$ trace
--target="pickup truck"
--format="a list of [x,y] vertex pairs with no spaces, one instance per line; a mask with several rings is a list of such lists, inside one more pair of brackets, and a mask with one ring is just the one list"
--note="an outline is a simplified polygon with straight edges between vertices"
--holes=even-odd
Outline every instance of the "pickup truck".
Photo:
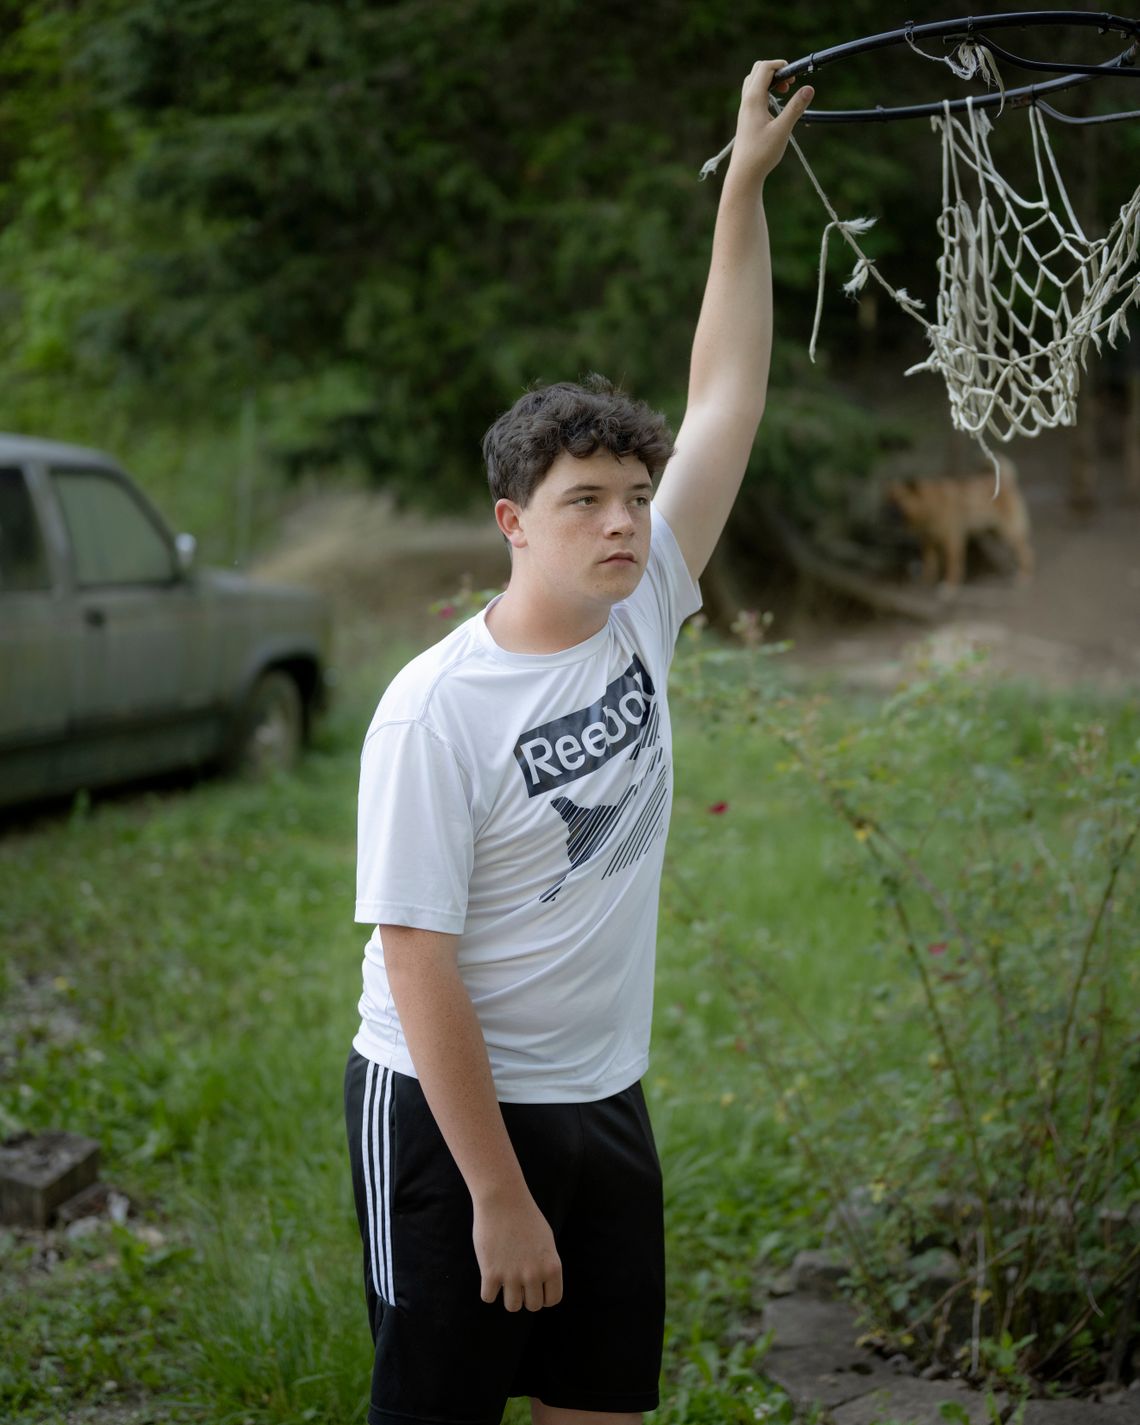
[[187,767],[261,770],[292,765],[326,697],[331,614],[322,598],[305,590],[261,584],[233,572],[196,568],[193,536],[172,534],[155,509],[114,460],[94,449],[0,433],[0,807]]

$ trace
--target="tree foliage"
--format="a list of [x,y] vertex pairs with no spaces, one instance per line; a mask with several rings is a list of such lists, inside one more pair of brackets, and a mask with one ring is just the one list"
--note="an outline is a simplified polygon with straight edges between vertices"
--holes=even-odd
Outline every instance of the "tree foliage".
[[[476,439],[495,414],[528,384],[601,369],[677,415],[708,256],[719,180],[697,184],[696,170],[731,134],[740,82],[754,58],[778,46],[789,58],[883,25],[870,0],[783,10],[730,0],[603,6],[578,0],[400,0],[396,3],[230,0],[28,0],[0,17],[0,302],[4,311],[0,356],[12,425],[36,392],[111,394],[151,411],[197,409],[227,417],[252,394],[276,454],[291,466],[353,458],[400,491],[444,503],[471,489]],[[929,290],[938,157],[925,125],[892,126],[889,140],[866,142],[866,130],[812,130],[803,142],[839,211],[883,214],[873,245],[897,284]],[[821,208],[791,158],[769,198],[782,322],[802,345],[814,292]],[[853,106],[945,92],[950,73],[899,57],[832,66],[815,81],[828,106]],[[850,341],[851,318],[833,292],[828,315],[836,351]]]

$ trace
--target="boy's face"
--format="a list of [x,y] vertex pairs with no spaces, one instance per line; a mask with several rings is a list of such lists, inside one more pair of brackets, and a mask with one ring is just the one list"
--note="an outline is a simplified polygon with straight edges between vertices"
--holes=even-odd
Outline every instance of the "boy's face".
[[496,504],[496,518],[512,547],[514,564],[520,573],[525,564],[527,582],[535,581],[546,593],[574,604],[610,606],[632,594],[644,571],[649,551],[652,486],[646,466],[634,457],[619,458],[601,448],[589,457],[578,458],[561,451],[525,506],[503,499]]

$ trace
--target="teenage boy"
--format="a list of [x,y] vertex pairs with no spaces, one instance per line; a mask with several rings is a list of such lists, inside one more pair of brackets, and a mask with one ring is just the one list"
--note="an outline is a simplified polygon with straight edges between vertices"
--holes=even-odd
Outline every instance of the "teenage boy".
[[665,680],[679,626],[700,604],[697,582],[734,501],[764,406],[771,341],[771,277],[762,190],[813,90],[800,90],[774,118],[767,97],[779,61],[762,61],[745,80],[732,157],[720,198],[709,277],[694,341],[687,410],[674,447],[662,418],[600,381],[530,391],[489,429],[483,445],[498,525],[512,552],[509,587],[483,611],[407,666],[384,693],[364,743],[360,789],[356,920],[376,925],[365,951],[361,1023],[346,1070],[346,1116],[375,1358],[370,1425],[497,1425],[509,1395],[529,1395],[535,1425],[627,1425],[658,1404],[664,1301],[661,1176],[639,1081],[647,1065],[657,901],[673,779]]

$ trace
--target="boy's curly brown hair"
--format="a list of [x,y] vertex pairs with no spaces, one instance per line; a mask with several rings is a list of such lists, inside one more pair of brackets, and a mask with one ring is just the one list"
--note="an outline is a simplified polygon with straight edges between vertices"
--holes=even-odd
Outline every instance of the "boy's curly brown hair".
[[673,453],[673,435],[663,415],[625,393],[604,377],[592,372],[582,383],[559,382],[529,390],[493,423],[483,438],[482,447],[492,499],[507,498],[524,507],[562,450],[583,459],[600,448],[620,457],[633,456],[646,466],[651,479],[656,479]]

